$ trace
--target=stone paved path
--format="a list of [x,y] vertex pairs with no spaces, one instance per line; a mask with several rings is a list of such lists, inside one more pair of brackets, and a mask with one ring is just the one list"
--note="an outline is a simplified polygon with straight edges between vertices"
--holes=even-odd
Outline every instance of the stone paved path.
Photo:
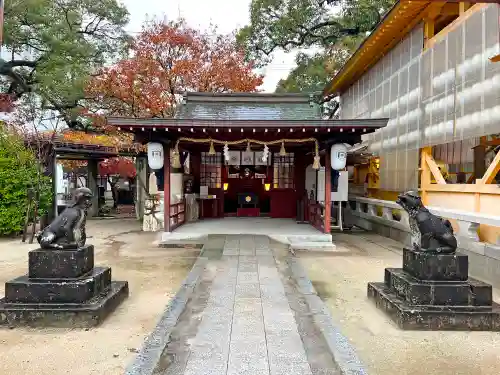
[[[164,375],[292,375],[339,374],[322,341],[321,337],[311,324],[307,324],[307,311],[300,315],[299,301],[285,281],[284,262],[280,268],[276,253],[270,249],[269,238],[262,236],[227,236],[214,239],[206,247],[206,254],[210,259],[202,282],[180,319],[172,335],[171,341],[156,373]],[[291,306],[295,303],[296,307],[293,312]]]

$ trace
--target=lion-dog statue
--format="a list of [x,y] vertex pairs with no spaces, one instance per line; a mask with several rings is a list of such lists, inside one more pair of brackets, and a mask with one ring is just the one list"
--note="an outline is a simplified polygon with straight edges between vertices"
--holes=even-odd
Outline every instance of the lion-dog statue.
[[37,234],[37,240],[42,249],[52,249],[56,250],[67,249],[75,249],[83,247],[86,241],[86,231],[85,227],[86,223],[87,213],[92,204],[91,200],[93,195],[91,189],[82,187],[75,190],[74,197],[74,202],[69,206],[46,227],[42,231]]
[[416,191],[410,191],[398,196],[397,202],[408,214],[412,236],[413,246],[415,250],[433,253],[446,254],[451,254],[456,251],[458,244],[449,220],[443,219],[431,213],[423,204],[421,198]]

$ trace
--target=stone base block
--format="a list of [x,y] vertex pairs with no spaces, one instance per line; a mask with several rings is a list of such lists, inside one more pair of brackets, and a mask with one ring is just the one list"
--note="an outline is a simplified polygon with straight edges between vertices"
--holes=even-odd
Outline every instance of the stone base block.
[[42,327],[81,328],[87,328],[96,326],[103,322],[106,317],[124,300],[128,297],[129,291],[127,281],[114,281],[108,290],[101,294],[84,303],[7,303],[4,298],[0,300],[0,326],[14,327],[19,326]]
[[386,287],[391,290],[404,300],[410,304],[417,305],[429,305],[490,306],[492,303],[492,286],[475,279],[469,278],[467,282],[454,282],[456,281],[445,282],[421,281],[405,272],[401,269],[393,268],[386,268],[384,282]]
[[29,278],[51,279],[54,278],[60,279],[67,278],[77,278],[90,272],[94,266],[94,245],[87,245],[81,248],[73,250],[60,250],[40,249],[34,250],[29,252]]
[[410,249],[404,247],[403,256],[403,270],[407,272],[411,275],[420,280],[445,281],[466,281],[468,278],[468,257],[464,255],[454,254],[431,254]]
[[162,248],[183,249],[197,249],[201,250],[202,249],[204,245],[204,241],[191,241],[187,240],[185,241],[178,241],[162,242],[158,244],[158,247]]
[[400,328],[406,330],[444,330],[467,331],[500,331],[500,305],[495,303],[491,306],[447,306],[411,305],[400,297],[394,292],[387,288],[384,283],[368,283],[368,297],[376,302],[377,307],[385,311]]
[[107,290],[111,283],[111,268],[107,267],[95,267],[92,271],[92,273],[82,277],[74,279],[30,279],[26,276],[22,276],[7,282],[5,285],[5,301],[9,303],[81,303],[89,300]]

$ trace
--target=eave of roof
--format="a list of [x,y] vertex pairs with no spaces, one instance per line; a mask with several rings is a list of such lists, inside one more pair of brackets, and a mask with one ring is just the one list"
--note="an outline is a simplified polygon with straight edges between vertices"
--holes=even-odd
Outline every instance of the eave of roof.
[[347,152],[350,154],[357,154],[362,153],[367,150],[368,146],[368,144],[366,143],[359,143],[361,144],[356,144],[349,148]]
[[186,92],[183,96],[187,102],[240,102],[245,101],[257,103],[264,102],[264,103],[273,102],[285,103],[292,102],[300,102],[307,103],[315,96],[311,94],[293,93],[271,93],[251,92],[223,93],[201,92]]
[[433,2],[424,0],[410,1],[397,1],[388,13],[383,18],[373,31],[364,41],[358,49],[344,65],[329,84],[325,88],[323,92],[323,96],[342,93],[346,90],[370,68],[374,65],[411,31],[418,23],[422,21],[426,13],[426,8]]
[[108,125],[123,128],[131,131],[138,130],[145,128],[208,128],[230,128],[234,129],[249,128],[265,128],[269,129],[288,128],[307,128],[314,127],[320,129],[366,129],[367,133],[386,126],[389,118],[367,119],[327,120],[209,120],[187,119],[170,119],[148,118],[137,118],[109,117],[107,120]]

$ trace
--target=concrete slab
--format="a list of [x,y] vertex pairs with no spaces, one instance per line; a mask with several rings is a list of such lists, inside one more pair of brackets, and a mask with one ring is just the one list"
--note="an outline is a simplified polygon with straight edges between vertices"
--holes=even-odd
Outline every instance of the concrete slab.
[[[297,224],[294,219],[251,218],[224,218],[220,219],[207,219],[185,224],[176,229],[170,233],[160,233],[160,243],[177,242],[181,240],[196,241],[201,241],[206,239],[210,235],[239,235],[246,236],[247,239],[253,236],[268,236],[272,239],[282,243],[289,244],[294,240],[301,242],[332,242],[332,236],[321,232],[309,224]],[[247,244],[250,243],[243,238],[236,241],[233,239],[227,244],[229,249],[234,249],[237,244],[243,250],[248,250]],[[266,248],[264,239],[260,239],[256,242],[252,242],[253,250]],[[242,240],[241,244],[237,243]]]

